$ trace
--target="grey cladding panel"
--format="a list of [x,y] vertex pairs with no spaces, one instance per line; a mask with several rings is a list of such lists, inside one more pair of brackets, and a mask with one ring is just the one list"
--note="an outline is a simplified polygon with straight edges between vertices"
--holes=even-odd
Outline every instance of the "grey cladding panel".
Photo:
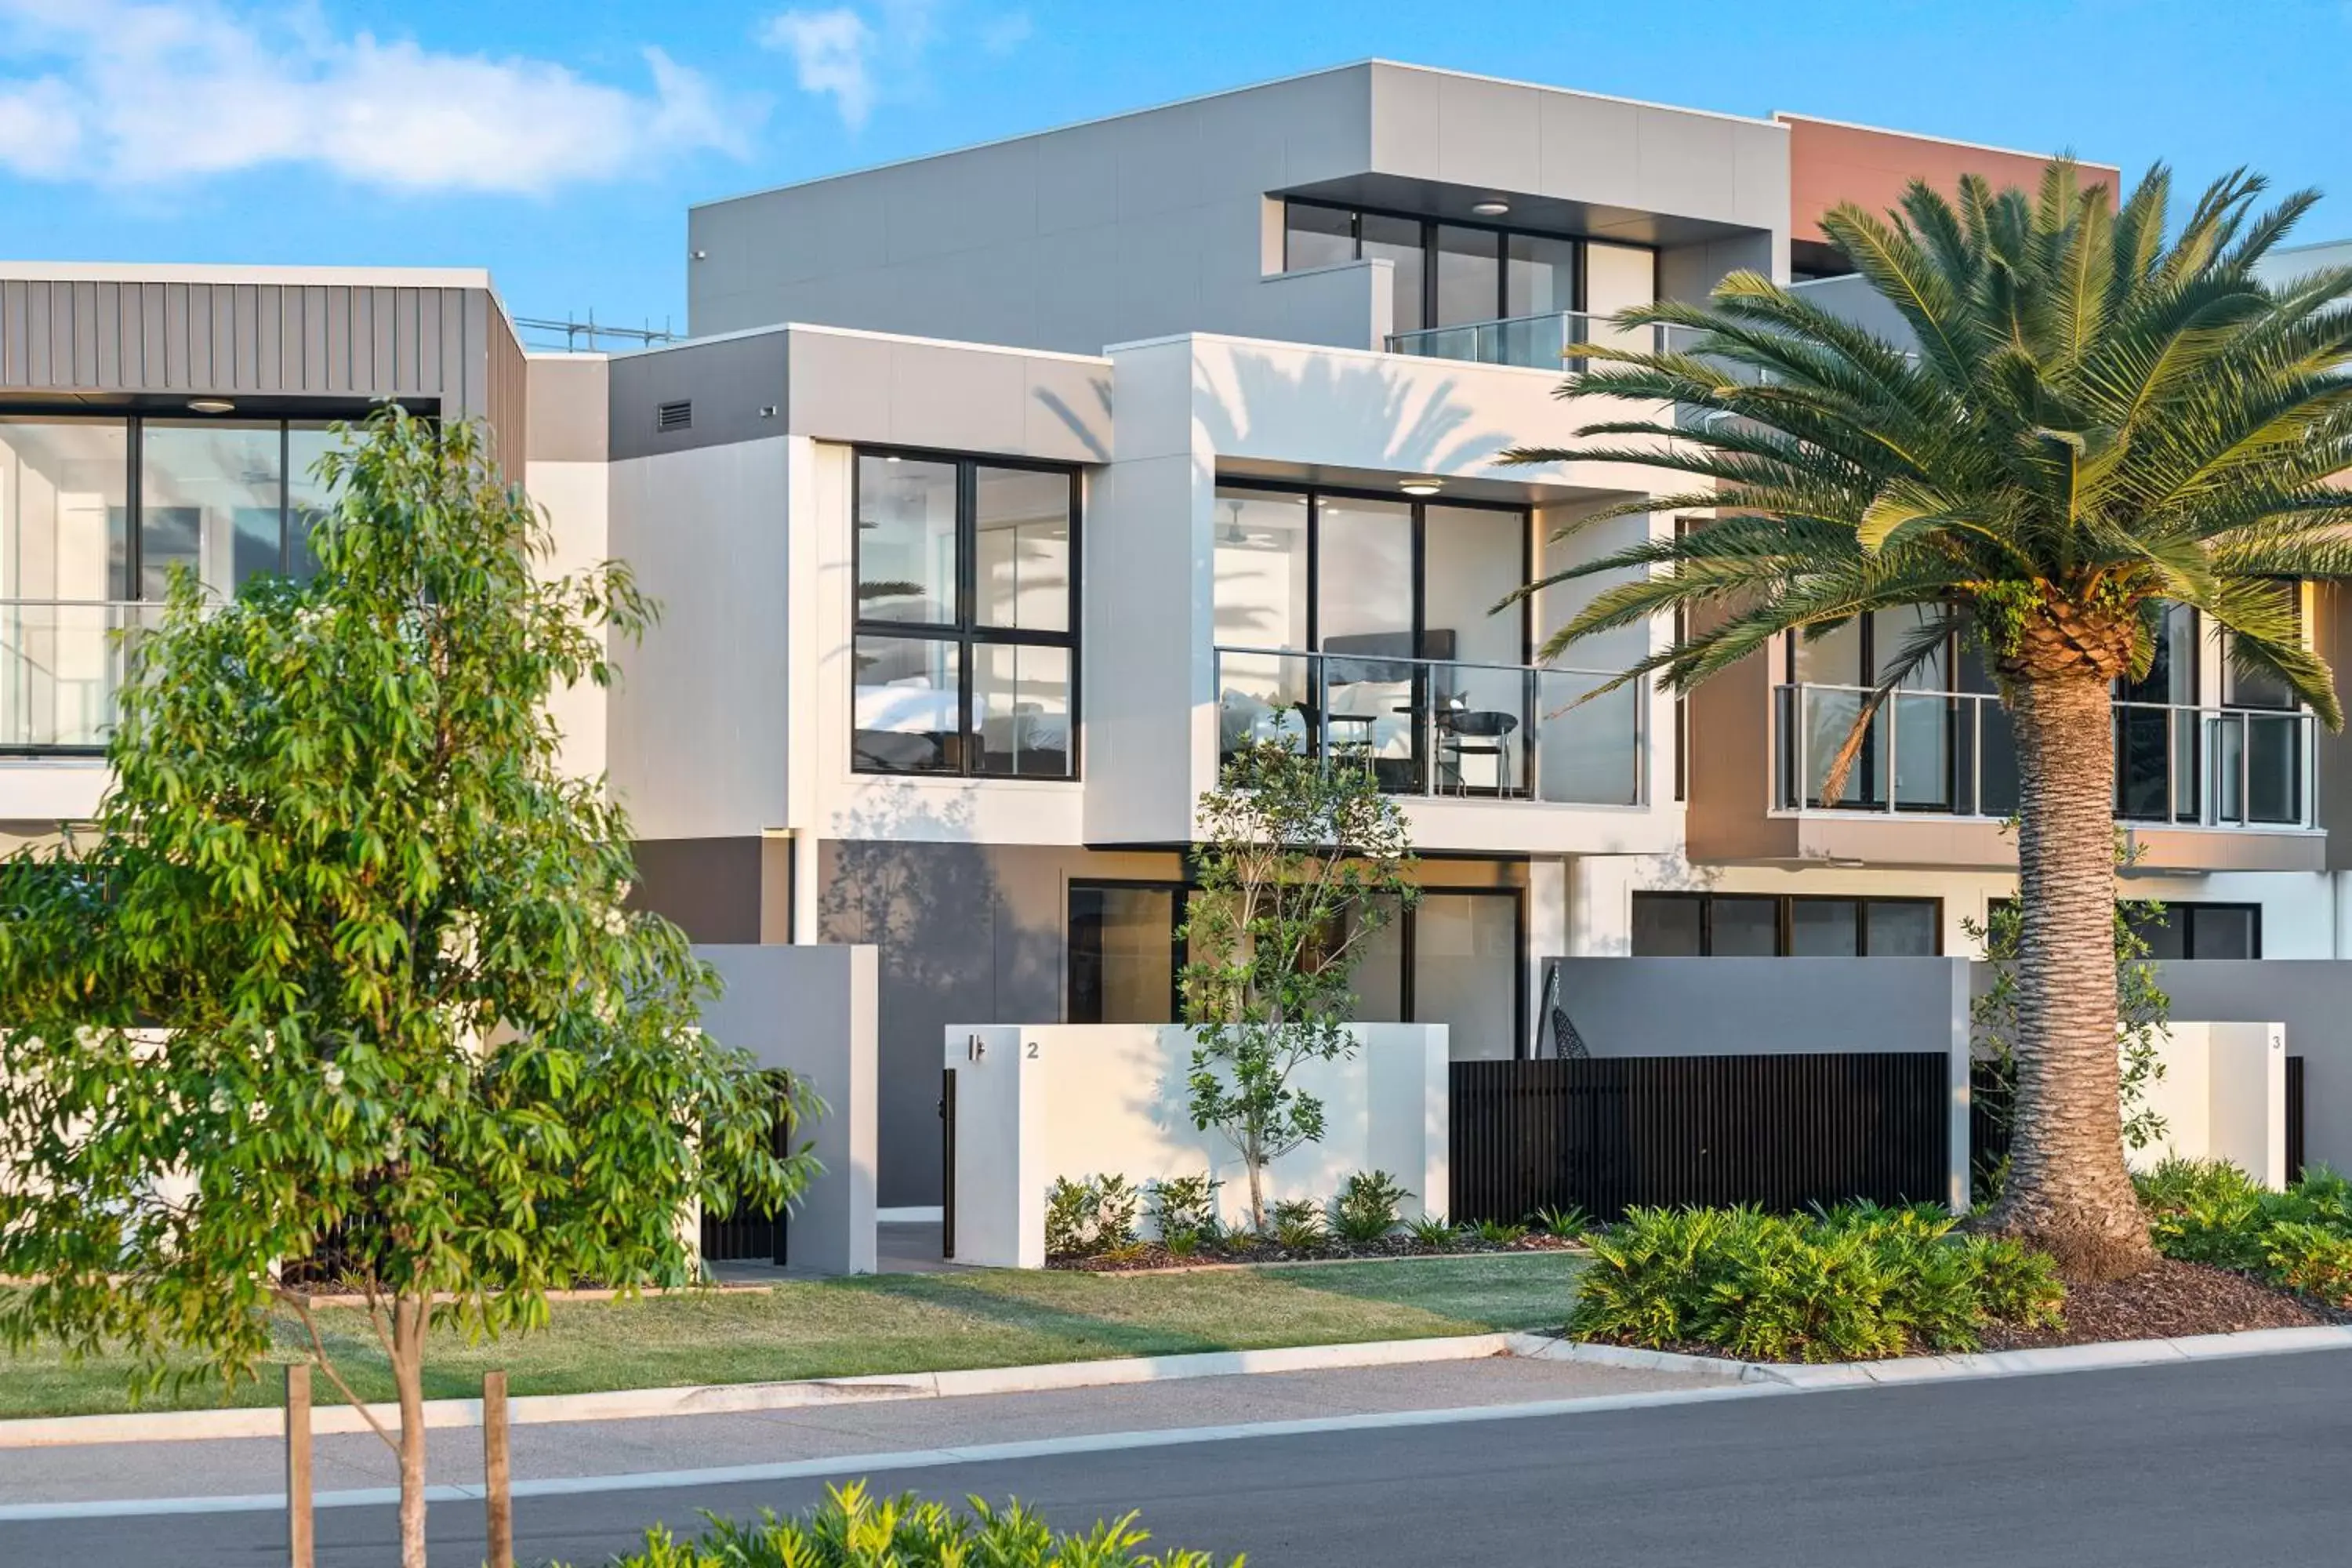
[[[694,343],[618,357],[610,361],[609,443],[612,460],[774,437],[784,434],[786,333],[778,331]],[[693,405],[689,426],[664,433],[658,426],[661,405],[681,402]],[[772,416],[761,416],[762,407],[779,411]]]

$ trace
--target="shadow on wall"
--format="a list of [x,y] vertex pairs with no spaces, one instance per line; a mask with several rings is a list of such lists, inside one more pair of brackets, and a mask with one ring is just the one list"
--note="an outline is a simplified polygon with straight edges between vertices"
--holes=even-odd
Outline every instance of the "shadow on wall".
[[[1216,452],[1228,453],[1247,446],[1264,446],[1296,454],[1322,453],[1335,443],[1364,442],[1373,432],[1385,433],[1379,449],[1349,459],[1353,466],[1412,472],[1456,471],[1490,466],[1490,458],[1520,437],[1500,430],[1467,430],[1475,412],[1454,397],[1458,384],[1451,378],[1429,384],[1426,360],[1401,360],[1395,364],[1320,355],[1304,356],[1294,368],[1269,354],[1244,351],[1232,354],[1233,387],[1223,389],[1195,365],[1195,409]],[[1507,470],[1514,478],[1535,478],[1541,470]]]
[[1038,387],[1034,394],[1038,403],[1069,431],[1097,462],[1109,463],[1113,455],[1103,433],[1113,427],[1113,388],[1106,372],[1088,382],[1100,415],[1092,419],[1053,388]]
[[[819,931],[825,942],[873,944],[878,951],[877,1045],[877,1136],[882,1207],[930,1206],[941,1198],[940,1055],[946,1027],[964,1024],[1052,1021],[1060,1016],[1060,878],[1050,865],[1042,877],[1023,876],[1022,849],[975,843],[969,800],[907,783],[873,790],[858,808],[838,818],[822,850]],[[1028,885],[1042,881],[1046,898]]]

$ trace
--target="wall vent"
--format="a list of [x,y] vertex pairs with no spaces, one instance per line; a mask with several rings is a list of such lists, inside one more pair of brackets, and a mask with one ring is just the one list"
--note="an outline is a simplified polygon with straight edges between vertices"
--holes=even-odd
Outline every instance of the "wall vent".
[[691,403],[689,399],[658,404],[656,414],[656,431],[665,433],[689,429],[691,425]]

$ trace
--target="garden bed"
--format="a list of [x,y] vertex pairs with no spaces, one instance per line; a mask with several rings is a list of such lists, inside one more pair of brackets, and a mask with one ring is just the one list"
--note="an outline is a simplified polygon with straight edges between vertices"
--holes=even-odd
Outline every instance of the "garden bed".
[[1577,1240],[1536,1231],[1509,1239],[1488,1239],[1465,1231],[1444,1246],[1409,1235],[1393,1235],[1375,1241],[1353,1242],[1328,1237],[1310,1243],[1287,1247],[1276,1238],[1240,1235],[1203,1241],[1179,1254],[1156,1242],[1144,1242],[1098,1254],[1049,1256],[1047,1269],[1091,1273],[1129,1273],[1218,1267],[1424,1258],[1479,1254],[1572,1251],[1581,1245]]
[[2352,1313],[2242,1274],[2218,1268],[2168,1258],[2124,1279],[2067,1282],[2063,1327],[2032,1329],[1994,1324],[1982,1331],[1983,1348],[1990,1351],[2109,1342],[2175,1338],[2270,1329],[2352,1323]]

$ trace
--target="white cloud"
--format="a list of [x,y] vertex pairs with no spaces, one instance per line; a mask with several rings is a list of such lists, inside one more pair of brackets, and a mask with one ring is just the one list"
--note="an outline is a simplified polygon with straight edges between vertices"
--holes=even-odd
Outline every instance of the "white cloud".
[[763,110],[733,100],[655,47],[643,50],[650,91],[591,81],[550,60],[446,53],[363,32],[340,37],[310,10],[268,17],[212,0],[0,0],[0,169],[41,179],[91,179],[124,186],[184,181],[272,164],[311,163],[354,181],[394,189],[534,193],[631,173],[667,154],[710,149],[742,156]]
[[1031,17],[1024,11],[1015,11],[998,16],[982,22],[978,29],[978,41],[982,50],[991,56],[1000,58],[1012,54],[1033,35],[1034,27]]
[[1031,35],[1032,24],[1024,11],[998,14],[950,28],[941,22],[954,8],[953,0],[873,0],[870,5],[841,4],[820,9],[792,8],[771,18],[757,33],[762,46],[792,57],[797,85],[804,91],[832,99],[843,121],[853,130],[861,129],[879,103],[919,97],[925,90],[927,58],[941,41],[968,42],[988,55],[1000,58],[1013,51]]
[[761,35],[763,46],[793,55],[798,86],[804,91],[834,97],[842,120],[854,130],[862,127],[870,113],[876,92],[874,76],[877,34],[856,11],[843,7],[821,11],[788,11],[772,18]]

